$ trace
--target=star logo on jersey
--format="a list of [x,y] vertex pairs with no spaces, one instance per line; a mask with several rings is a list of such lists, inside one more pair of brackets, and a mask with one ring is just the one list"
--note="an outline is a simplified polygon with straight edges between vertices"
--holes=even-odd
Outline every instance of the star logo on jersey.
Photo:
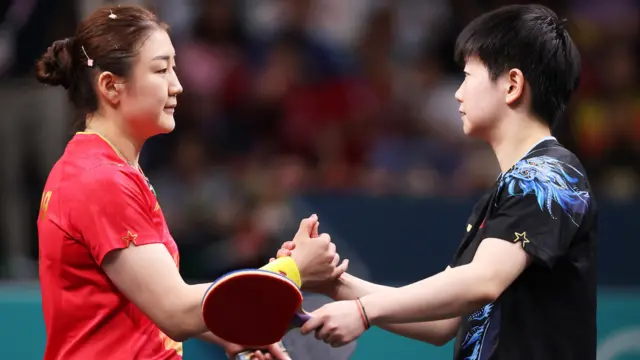
[[129,231],[128,231],[126,237],[125,235],[122,239],[123,243],[124,241],[125,247],[129,247],[132,243],[135,245],[136,245],[136,240],[138,235]]
[[515,237],[516,238],[512,241],[516,242],[521,241],[522,243],[523,248],[524,248],[526,244],[530,243],[530,241],[527,237],[526,231],[521,233],[516,232],[514,233]]

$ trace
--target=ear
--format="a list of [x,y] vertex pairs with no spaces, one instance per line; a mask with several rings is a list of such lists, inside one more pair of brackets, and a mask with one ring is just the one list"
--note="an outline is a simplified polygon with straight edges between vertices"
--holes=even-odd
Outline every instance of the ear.
[[506,96],[505,100],[508,105],[512,105],[521,99],[523,96],[526,84],[524,76],[521,70],[515,68],[508,71],[506,78],[505,86],[507,87],[506,92]]
[[123,81],[117,76],[110,72],[102,72],[98,78],[98,91],[103,98],[107,101],[113,105],[118,104],[120,100],[120,96],[124,90]]

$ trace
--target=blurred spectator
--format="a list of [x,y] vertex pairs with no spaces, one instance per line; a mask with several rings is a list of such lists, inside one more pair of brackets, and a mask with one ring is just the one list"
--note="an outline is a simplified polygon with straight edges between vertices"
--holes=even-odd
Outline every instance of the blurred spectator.
[[[300,194],[327,193],[458,198],[491,187],[499,172],[497,161],[487,146],[465,138],[454,93],[462,81],[459,66],[452,61],[453,46],[461,28],[480,13],[497,6],[523,1],[503,0],[349,0],[192,0],[179,2],[164,0],[135,0],[156,9],[171,26],[177,54],[177,70],[185,91],[179,98],[175,132],[153,138],[145,146],[142,163],[158,193],[161,206],[183,255],[182,271],[187,278],[209,278],[230,269],[263,265],[281,241],[291,238],[300,216],[294,202]],[[77,20],[103,2],[96,0],[29,0],[0,5],[0,50],[0,69],[15,79],[1,82],[7,120],[2,125],[5,150],[2,165],[2,232],[14,272],[28,276],[36,257],[29,222],[40,196],[42,177],[60,152],[71,122],[62,93],[30,87],[33,59],[55,39],[70,36]],[[569,20],[567,26],[581,51],[583,66],[581,88],[565,116],[569,120],[554,130],[559,139],[580,156],[599,195],[619,201],[640,199],[640,97],[638,86],[638,4],[628,0],[615,0],[603,8],[599,1],[543,1]]]

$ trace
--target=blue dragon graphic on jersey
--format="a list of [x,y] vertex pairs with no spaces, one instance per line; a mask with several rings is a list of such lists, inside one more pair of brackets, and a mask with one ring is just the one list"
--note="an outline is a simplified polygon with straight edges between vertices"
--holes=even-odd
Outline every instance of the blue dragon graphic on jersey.
[[546,209],[553,218],[555,217],[552,211],[552,203],[556,202],[571,219],[575,223],[572,214],[585,213],[589,203],[590,196],[588,192],[576,188],[580,178],[571,175],[567,172],[567,168],[580,177],[585,176],[574,167],[554,158],[547,156],[540,156],[521,160],[508,172],[503,175],[500,182],[499,191],[503,186],[507,186],[508,193],[513,196],[524,196],[528,194],[535,194],[541,210]]
[[469,324],[478,324],[471,327],[467,333],[465,339],[462,344],[462,348],[466,349],[473,346],[473,350],[470,355],[465,358],[465,360],[477,360],[482,348],[482,340],[488,327],[491,313],[494,305],[493,304],[489,304],[471,314],[468,319]]

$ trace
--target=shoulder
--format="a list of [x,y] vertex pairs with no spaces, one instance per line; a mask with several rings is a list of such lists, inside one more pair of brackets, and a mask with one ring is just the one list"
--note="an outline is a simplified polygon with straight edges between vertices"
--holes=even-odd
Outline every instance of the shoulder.
[[526,157],[518,162],[508,171],[499,178],[499,199],[506,202],[510,199],[527,198],[534,199],[541,210],[546,210],[553,216],[553,206],[560,206],[564,212],[579,213],[585,213],[592,199],[590,186],[586,174],[582,165],[575,155],[562,147],[557,147]]
[[70,190],[75,193],[77,201],[81,203],[103,203],[107,202],[112,203],[132,198],[140,200],[145,200],[145,183],[140,174],[137,173],[135,169],[121,164],[104,162],[87,169],[74,180]]

